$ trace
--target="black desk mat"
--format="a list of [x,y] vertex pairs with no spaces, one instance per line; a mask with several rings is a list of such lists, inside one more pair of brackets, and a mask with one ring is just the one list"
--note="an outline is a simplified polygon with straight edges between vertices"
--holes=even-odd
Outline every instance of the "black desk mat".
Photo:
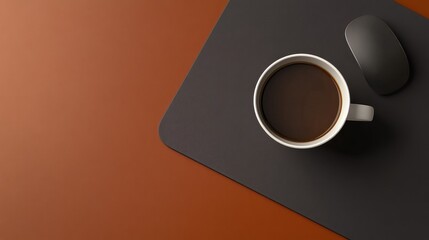
[[[165,144],[177,151],[334,231],[350,239],[412,239],[428,237],[429,217],[429,30],[429,20],[389,0],[328,0],[324,1],[314,0],[276,0],[272,1],[244,0],[230,2],[166,113],[160,125],[160,135]],[[254,88],[259,76],[267,66],[277,59],[293,53],[310,53],[323,57],[332,63],[341,71],[349,85],[352,102],[372,105],[375,109],[375,118],[373,123],[362,123],[348,122],[339,134],[328,144],[309,150],[295,150],[284,147],[270,139],[259,126],[253,111],[252,100]],[[384,19],[395,32],[402,43],[409,57],[412,72],[411,81],[402,91],[387,97],[376,95],[367,85],[345,41],[344,29],[351,20],[363,14],[372,14]]]

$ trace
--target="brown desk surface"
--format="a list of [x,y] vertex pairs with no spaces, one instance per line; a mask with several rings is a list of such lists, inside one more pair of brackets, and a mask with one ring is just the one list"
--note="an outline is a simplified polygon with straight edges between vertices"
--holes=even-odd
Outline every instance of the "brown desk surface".
[[[158,123],[192,64],[226,4],[226,0],[208,1],[184,0],[180,1],[92,0],[58,1],[43,0],[39,1],[0,1],[0,239],[287,239],[341,239],[336,234],[200,165],[162,145],[157,132]],[[429,17],[429,5],[422,0],[402,0],[403,4]]]

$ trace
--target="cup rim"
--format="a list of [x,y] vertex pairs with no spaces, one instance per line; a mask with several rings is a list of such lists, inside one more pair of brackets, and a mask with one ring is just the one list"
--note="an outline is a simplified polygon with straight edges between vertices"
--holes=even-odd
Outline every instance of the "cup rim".
[[[285,146],[298,149],[306,149],[319,146],[331,140],[343,127],[346,121],[350,106],[350,93],[346,81],[338,69],[332,64],[326,60],[318,56],[304,53],[298,53],[285,56],[275,61],[266,68],[259,78],[254,91],[253,102],[255,114],[258,121],[263,130],[275,141]],[[277,134],[265,121],[262,113],[261,100],[261,96],[266,83],[274,72],[283,67],[297,62],[313,64],[323,69],[329,73],[337,83],[341,97],[341,107],[339,115],[334,125],[324,134],[320,137],[311,141],[303,142],[297,142],[286,139]]]

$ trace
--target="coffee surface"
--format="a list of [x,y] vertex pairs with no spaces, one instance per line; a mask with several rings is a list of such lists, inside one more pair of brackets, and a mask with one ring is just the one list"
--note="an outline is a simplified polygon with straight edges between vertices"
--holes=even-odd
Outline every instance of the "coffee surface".
[[324,135],[336,122],[341,106],[341,96],[335,81],[329,73],[315,65],[303,63],[296,63],[284,67],[275,72],[268,80],[263,90],[261,102],[262,106],[262,110],[265,120],[272,129],[280,136],[285,139],[297,142],[305,142],[314,140]]

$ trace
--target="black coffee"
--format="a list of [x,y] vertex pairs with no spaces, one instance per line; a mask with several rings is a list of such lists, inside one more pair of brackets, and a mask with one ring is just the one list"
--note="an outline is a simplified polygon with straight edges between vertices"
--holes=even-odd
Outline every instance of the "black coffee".
[[305,142],[314,140],[324,135],[335,124],[339,114],[341,106],[341,96],[337,85],[332,76],[324,70],[314,65],[303,63],[296,63],[284,67],[275,72],[268,80],[263,90],[262,97],[262,110],[265,120],[268,124],[277,134],[286,139],[297,142]]

